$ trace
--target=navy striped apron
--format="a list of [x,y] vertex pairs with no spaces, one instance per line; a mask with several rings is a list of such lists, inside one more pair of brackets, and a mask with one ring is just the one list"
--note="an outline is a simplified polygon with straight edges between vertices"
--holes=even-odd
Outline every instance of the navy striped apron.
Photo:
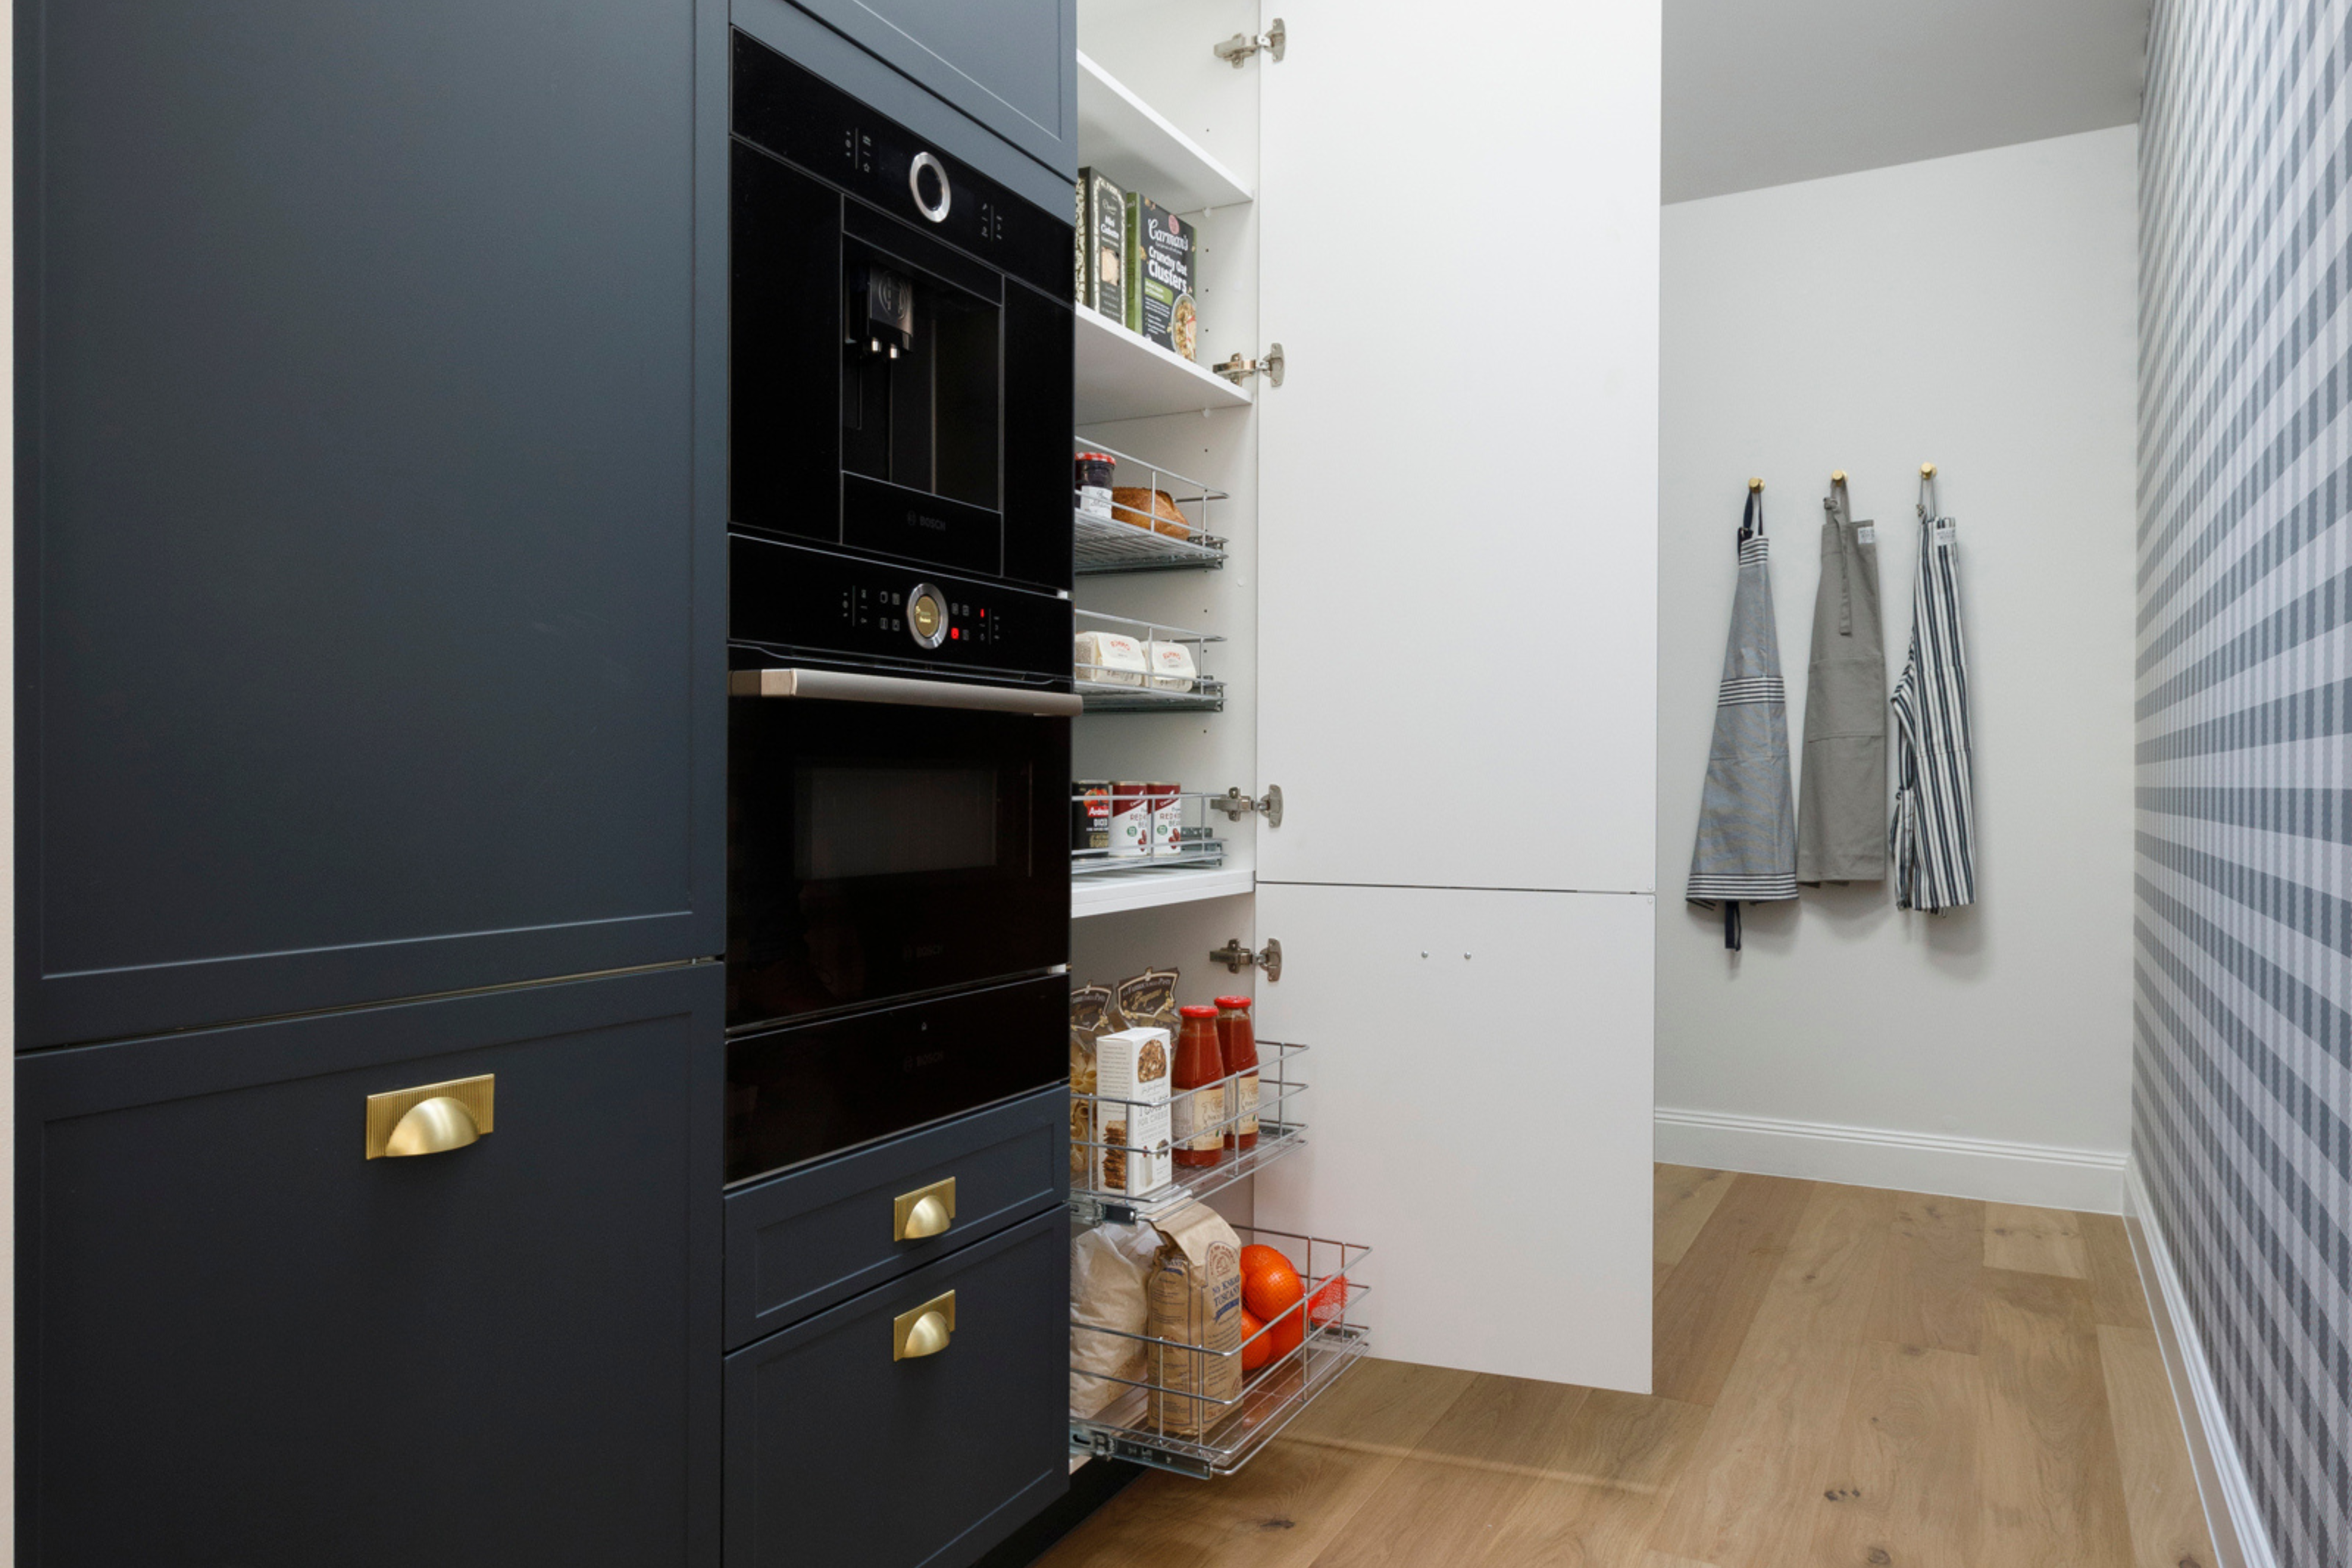
[[1891,700],[1896,734],[1897,789],[1888,843],[1895,867],[1898,909],[1938,911],[1972,904],[1977,897],[1971,783],[1972,746],[1968,671],[1960,619],[1957,563],[1957,521],[1935,514],[1933,479],[1922,477],[1919,549],[1913,605],[1913,626],[1906,663]]

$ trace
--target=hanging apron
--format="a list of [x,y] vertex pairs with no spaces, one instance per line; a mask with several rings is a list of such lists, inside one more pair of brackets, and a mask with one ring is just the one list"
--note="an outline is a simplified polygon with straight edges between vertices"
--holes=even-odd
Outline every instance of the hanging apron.
[[1822,533],[1822,564],[1812,628],[1798,813],[1797,880],[1801,884],[1883,880],[1887,863],[1886,757],[1887,691],[1874,529],[1871,521],[1853,522],[1844,480],[1833,478]]
[[1976,898],[1971,784],[1972,743],[1968,671],[1959,614],[1955,520],[1935,514],[1933,479],[1922,477],[1919,547],[1908,658],[1891,700],[1896,731],[1897,785],[1889,843],[1895,867],[1898,909],[1937,911],[1971,904]]
[[1796,898],[1794,817],[1785,713],[1785,695],[1777,646],[1760,494],[1751,489],[1738,536],[1738,581],[1686,896],[1693,902],[1723,904],[1726,948],[1740,948],[1739,903]]

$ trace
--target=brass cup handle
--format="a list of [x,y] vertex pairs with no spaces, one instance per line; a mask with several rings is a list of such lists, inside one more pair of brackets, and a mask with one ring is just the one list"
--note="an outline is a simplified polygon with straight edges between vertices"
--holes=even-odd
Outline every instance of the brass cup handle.
[[481,1136],[472,1114],[457,1099],[438,1095],[417,1103],[402,1116],[388,1138],[384,1152],[387,1157],[405,1157],[437,1153],[472,1144]]
[[956,1215],[956,1178],[950,1177],[898,1196],[894,1201],[893,1240],[900,1243],[939,1236],[950,1228]]
[[366,1102],[366,1158],[409,1157],[439,1153],[466,1146],[494,1131],[495,1075],[484,1076],[430,1084],[369,1096]]
[[931,1356],[948,1348],[956,1324],[955,1291],[950,1290],[900,1315],[893,1320],[893,1362]]

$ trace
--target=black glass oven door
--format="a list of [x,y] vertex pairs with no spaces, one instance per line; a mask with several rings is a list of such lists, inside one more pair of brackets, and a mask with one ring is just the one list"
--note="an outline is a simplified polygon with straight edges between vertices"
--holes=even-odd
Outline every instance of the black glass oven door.
[[1061,1081],[1066,1075],[1067,980],[1058,974],[736,1035],[729,1039],[726,1180],[736,1183],[969,1111]]
[[730,701],[730,831],[728,1019],[730,1029],[886,998],[1045,970],[1067,962],[1069,910],[1067,836],[1068,721],[1035,715],[846,700],[736,697]]

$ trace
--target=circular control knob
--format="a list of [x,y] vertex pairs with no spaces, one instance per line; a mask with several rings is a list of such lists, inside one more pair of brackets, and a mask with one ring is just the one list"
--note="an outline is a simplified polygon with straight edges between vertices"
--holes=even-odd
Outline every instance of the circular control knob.
[[946,640],[949,629],[947,605],[940,590],[929,584],[919,584],[908,594],[905,624],[911,637],[923,648],[937,648]]
[[927,151],[916,153],[910,163],[909,186],[917,210],[933,224],[943,222],[950,211],[952,195],[946,170],[935,155]]

